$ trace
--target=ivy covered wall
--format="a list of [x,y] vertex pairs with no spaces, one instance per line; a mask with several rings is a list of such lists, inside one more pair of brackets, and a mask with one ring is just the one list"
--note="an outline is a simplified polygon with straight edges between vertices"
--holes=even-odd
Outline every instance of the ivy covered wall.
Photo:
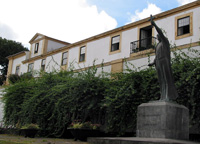
[[[133,68],[128,69],[126,72],[114,74],[102,73],[98,76],[96,76],[97,69],[95,66],[85,71],[77,72],[70,71],[46,73],[41,73],[42,77],[38,78],[18,78],[17,82],[12,84],[6,88],[6,93],[3,98],[5,104],[4,109],[4,121],[6,125],[17,127],[30,123],[37,123],[43,130],[47,130],[47,135],[53,135],[60,136],[74,120],[89,121],[103,125],[104,130],[108,132],[116,132],[120,135],[127,131],[134,132],[136,128],[137,110],[138,105],[153,100],[158,100],[160,95],[159,86],[155,69],[154,67],[141,70]],[[182,104],[189,108],[190,112],[190,126],[196,125],[200,127],[200,75],[200,66],[199,51],[190,49],[186,52],[178,51],[173,53],[175,56],[172,60],[172,66],[175,82],[179,95],[177,103]]]

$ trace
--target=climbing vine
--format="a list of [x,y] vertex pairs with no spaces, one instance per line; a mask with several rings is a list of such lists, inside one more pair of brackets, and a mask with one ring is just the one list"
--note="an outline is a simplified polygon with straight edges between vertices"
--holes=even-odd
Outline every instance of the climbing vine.
[[[126,131],[133,132],[136,130],[137,108],[139,104],[159,99],[160,91],[155,68],[148,68],[141,70],[131,68],[125,73],[110,74],[109,76],[106,74],[97,75],[97,68],[94,66],[84,71],[76,72],[71,70],[58,72],[43,73],[41,77],[33,79],[22,79],[11,85],[6,88],[6,93],[3,98],[5,104],[4,109],[4,121],[6,125],[17,127],[30,123],[37,123],[42,130],[46,131],[46,135],[61,136],[69,125],[75,120],[89,121],[103,125],[104,130],[108,132],[117,132],[118,135],[123,135]],[[199,51],[189,48],[187,52],[179,50],[180,51],[173,52],[174,58],[172,58],[172,66],[175,82],[179,95],[177,103],[182,104],[189,108],[190,112],[190,122],[191,126],[195,125],[200,126],[200,89],[200,68]]]

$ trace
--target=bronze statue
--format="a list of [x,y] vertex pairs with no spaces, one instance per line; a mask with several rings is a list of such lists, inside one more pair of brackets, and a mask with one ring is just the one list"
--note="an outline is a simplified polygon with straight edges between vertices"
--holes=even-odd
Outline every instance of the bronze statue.
[[153,25],[158,33],[157,36],[157,38],[159,42],[156,47],[155,50],[155,57],[154,62],[149,64],[148,66],[153,66],[154,64],[157,72],[158,78],[158,79],[160,86],[161,95],[160,100],[168,101],[173,100],[175,100],[178,96],[178,94],[174,84],[173,76],[172,75],[171,64],[170,49],[170,45],[168,40],[164,35],[162,31],[156,24],[153,20],[152,14],[150,20],[152,27]]

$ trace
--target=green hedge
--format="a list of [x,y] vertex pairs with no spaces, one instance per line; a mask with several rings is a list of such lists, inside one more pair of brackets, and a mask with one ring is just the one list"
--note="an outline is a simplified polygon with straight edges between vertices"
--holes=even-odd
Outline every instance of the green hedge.
[[[93,123],[98,123],[103,125],[106,132],[116,132],[120,135],[127,131],[134,132],[136,128],[136,121],[137,107],[142,103],[159,99],[159,86],[156,73],[155,68],[149,68],[142,70],[129,70],[125,73],[111,74],[107,76],[103,73],[96,77],[97,68],[93,67],[85,71],[79,72],[68,71],[62,72],[43,73],[42,77],[35,79],[24,79],[6,88],[6,93],[3,98],[5,104],[4,111],[4,120],[6,125],[17,127],[30,123],[37,123],[41,129],[46,130],[47,135],[61,136],[66,129],[74,120],[89,121]],[[187,53],[179,51],[174,53],[175,56],[172,60],[172,65],[175,82],[179,95],[177,102],[188,107],[190,111],[190,124],[200,126],[200,89],[200,63],[198,51],[193,51],[189,48],[190,54],[197,55],[192,57]]]

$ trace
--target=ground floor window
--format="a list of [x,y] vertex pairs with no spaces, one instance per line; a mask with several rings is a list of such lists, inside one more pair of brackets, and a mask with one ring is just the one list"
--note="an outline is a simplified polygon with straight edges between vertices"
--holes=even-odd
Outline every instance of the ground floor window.
[[66,65],[67,63],[67,59],[68,55],[67,57],[68,53],[69,52],[63,52],[62,55],[62,60],[61,65]]
[[46,59],[42,59],[41,66],[41,70],[44,71],[45,71],[45,69]]
[[33,70],[33,63],[29,63],[31,64],[28,64],[28,72],[32,72]]
[[17,67],[16,65],[16,69],[15,74],[18,75],[19,75],[20,70],[20,66],[18,65]]

